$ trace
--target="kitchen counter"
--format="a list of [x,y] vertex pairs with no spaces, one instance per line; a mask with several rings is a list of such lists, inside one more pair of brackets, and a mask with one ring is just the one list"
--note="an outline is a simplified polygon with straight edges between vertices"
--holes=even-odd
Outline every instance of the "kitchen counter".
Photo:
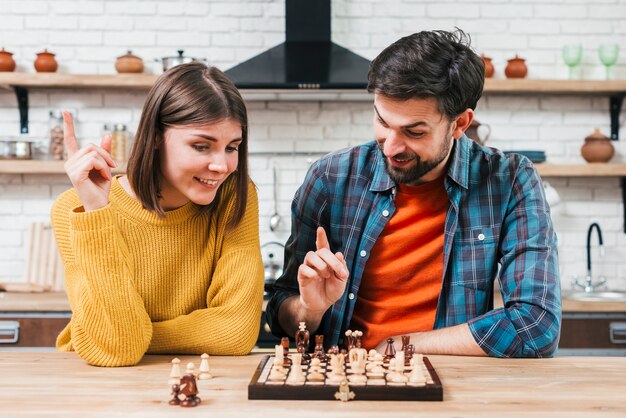
[[[74,353],[46,352],[5,352],[0,358],[0,408],[2,416],[123,417],[171,417],[182,413],[186,417],[268,417],[291,416],[301,418],[383,416],[387,417],[412,416],[569,416],[625,416],[626,357],[560,357],[548,359],[505,359],[447,356],[428,356],[442,381],[444,389],[444,402],[432,402],[304,401],[251,401],[247,399],[247,385],[261,358],[261,354],[238,357],[211,357],[210,365],[214,380],[198,381],[202,404],[182,411],[181,407],[167,405],[171,397],[168,383],[172,356],[146,356],[136,367],[104,368],[89,366]],[[200,359],[195,356],[180,356],[182,366],[191,361],[198,367]]]
[[[34,311],[67,312],[71,311],[65,292],[16,293],[8,292],[0,292],[0,312],[19,311],[23,312]],[[563,298],[563,312],[626,312],[626,302],[594,302],[574,300]],[[495,307],[502,306],[502,302],[499,291],[495,291],[494,303]]]

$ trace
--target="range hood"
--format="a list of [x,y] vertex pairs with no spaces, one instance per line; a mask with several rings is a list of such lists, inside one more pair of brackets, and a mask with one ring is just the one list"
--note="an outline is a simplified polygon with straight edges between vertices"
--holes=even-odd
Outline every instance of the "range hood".
[[370,61],[336,44],[331,41],[331,27],[330,0],[286,0],[286,41],[224,72],[234,81],[238,88],[251,89],[365,89],[367,85],[367,77]]

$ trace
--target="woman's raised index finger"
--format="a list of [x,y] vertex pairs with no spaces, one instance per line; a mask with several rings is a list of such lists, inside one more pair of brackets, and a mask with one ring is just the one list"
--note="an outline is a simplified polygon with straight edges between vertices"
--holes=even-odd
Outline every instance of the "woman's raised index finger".
[[70,113],[66,111],[62,112],[64,121],[64,141],[65,147],[69,156],[70,156],[79,150],[79,147],[76,139],[74,130],[73,119]]

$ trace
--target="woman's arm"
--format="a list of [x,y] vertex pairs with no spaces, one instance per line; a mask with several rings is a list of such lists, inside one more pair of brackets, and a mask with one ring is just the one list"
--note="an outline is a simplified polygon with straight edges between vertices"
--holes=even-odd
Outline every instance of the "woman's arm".
[[[57,342],[57,346],[75,350],[79,356],[90,364],[100,366],[123,366],[134,365],[141,359],[147,348],[152,335],[152,327],[142,299],[132,284],[129,251],[117,228],[110,205],[85,213],[74,190],[70,190],[59,197],[52,210],[52,223],[64,266],[66,287],[73,314],[69,325]],[[71,337],[71,346],[67,346]]]

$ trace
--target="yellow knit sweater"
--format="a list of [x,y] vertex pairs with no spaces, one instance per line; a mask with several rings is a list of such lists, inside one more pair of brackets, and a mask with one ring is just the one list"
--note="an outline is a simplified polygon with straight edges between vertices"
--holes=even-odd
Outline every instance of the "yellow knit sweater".
[[263,272],[258,235],[258,201],[255,188],[250,181],[245,217],[234,230],[226,232],[226,222],[234,208],[234,182],[229,180],[222,185],[225,198],[215,210],[204,214],[192,203],[166,213],[164,219],[146,210],[121,187],[116,176],[112,183],[109,205],[101,209],[85,213],[74,189],[64,192],[52,207],[52,222],[64,266],[66,287],[72,311],[71,321],[57,338],[57,350],[74,351],[90,364],[101,366],[124,366],[137,364],[145,353],[243,355],[252,350],[258,336],[263,290]]

